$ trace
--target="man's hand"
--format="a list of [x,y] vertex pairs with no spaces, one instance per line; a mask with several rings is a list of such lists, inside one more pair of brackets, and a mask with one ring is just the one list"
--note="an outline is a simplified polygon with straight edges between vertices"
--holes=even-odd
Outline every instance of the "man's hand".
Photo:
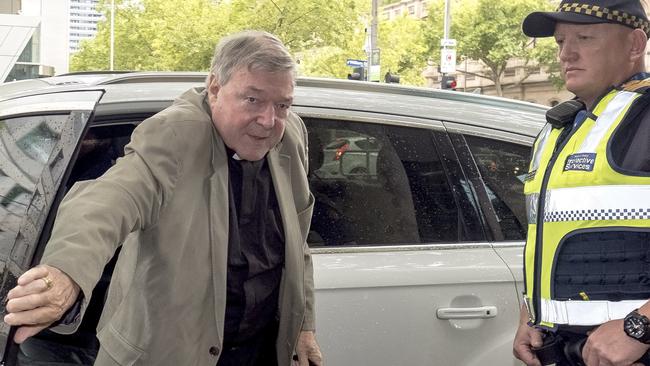
[[648,350],[650,346],[635,340],[625,334],[623,327],[623,319],[619,320],[614,320],[603,324],[590,333],[584,346],[582,353],[583,360],[587,366],[598,366],[607,365],[618,366],[641,365],[636,363]]
[[39,265],[27,271],[18,278],[16,287],[8,292],[6,308],[8,313],[4,318],[4,322],[12,326],[20,326],[15,333],[14,339],[15,343],[21,343],[30,337],[36,334],[61,318],[70,307],[75,303],[80,291],[79,286],[66,274],[57,268],[46,265]]
[[298,342],[296,347],[296,351],[298,358],[298,366],[309,366],[312,364],[318,366],[323,366],[322,355],[320,349],[316,341],[314,331],[301,331],[299,337]]
[[513,353],[515,357],[523,362],[528,366],[541,366],[541,363],[535,354],[532,350],[532,347],[541,347],[543,344],[542,333],[537,329],[532,327],[527,324],[528,317],[528,313],[524,307],[521,308],[520,324],[516,333],[513,345]]

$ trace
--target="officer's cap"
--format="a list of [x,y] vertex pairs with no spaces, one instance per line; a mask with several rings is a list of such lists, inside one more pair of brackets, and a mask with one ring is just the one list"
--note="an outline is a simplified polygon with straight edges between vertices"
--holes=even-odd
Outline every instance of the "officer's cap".
[[556,22],[561,22],[581,24],[610,23],[623,25],[634,29],[639,28],[649,35],[650,29],[650,23],[646,14],[639,0],[562,0],[556,12],[534,12],[528,15],[524,20],[522,25],[523,31],[528,37],[548,37],[554,34]]

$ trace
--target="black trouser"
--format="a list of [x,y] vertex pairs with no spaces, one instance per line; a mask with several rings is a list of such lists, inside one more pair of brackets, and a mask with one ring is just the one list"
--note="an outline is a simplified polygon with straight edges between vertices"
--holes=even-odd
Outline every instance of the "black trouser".
[[275,346],[276,342],[278,328],[277,323],[273,322],[273,324],[266,329],[259,335],[252,339],[242,343],[233,344],[225,340],[223,351],[216,366],[278,366]]

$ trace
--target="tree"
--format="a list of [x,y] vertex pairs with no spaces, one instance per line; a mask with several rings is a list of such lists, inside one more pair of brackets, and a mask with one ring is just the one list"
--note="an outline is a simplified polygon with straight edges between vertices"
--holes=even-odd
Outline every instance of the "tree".
[[[186,70],[195,71],[208,69],[216,41],[225,34],[244,29],[266,30],[277,35],[293,53],[307,49],[338,44],[342,35],[351,34],[358,22],[356,7],[359,0],[333,0],[323,3],[316,3],[310,0],[261,0],[257,1],[243,0],[222,1],[204,0],[143,0],[137,1],[117,0],[118,10],[115,19],[115,68],[125,70]],[[108,0],[100,2],[100,9],[108,19],[98,25],[98,33],[94,39],[83,42],[80,51],[71,58],[71,70],[108,70],[110,28]]]
[[379,37],[378,41],[381,54],[381,71],[382,75],[389,71],[393,74],[399,74],[401,83],[413,85],[424,85],[426,80],[421,76],[422,70],[426,67],[426,63],[428,56],[428,49],[425,43],[422,30],[423,22],[407,15],[403,15],[393,20],[380,23],[379,28]]
[[[523,82],[529,75],[527,66],[533,60],[546,67],[553,64],[548,56],[549,52],[553,52],[553,46],[548,41],[542,42],[534,42],[522,33],[521,24],[526,15],[534,11],[550,10],[551,4],[546,0],[465,0],[454,2],[452,8],[452,15],[451,36],[458,41],[457,52],[471,59],[480,61],[486,65],[488,70],[484,73],[472,73],[473,75],[493,81],[498,95],[503,95],[501,80],[508,61],[514,58],[523,59],[525,72],[519,83]],[[425,36],[431,53],[439,56],[439,47],[442,34],[444,7],[443,0],[430,2],[428,25]]]
[[[117,1],[117,10],[115,20],[115,69],[120,70],[207,70],[216,40],[228,31],[228,27],[223,26],[227,14],[210,0],[142,0],[138,3],[122,1]],[[110,12],[108,1],[104,0],[99,8],[106,16],[106,21],[98,23],[98,32],[95,38],[82,42],[80,51],[71,58],[71,70],[108,70],[109,65]]]

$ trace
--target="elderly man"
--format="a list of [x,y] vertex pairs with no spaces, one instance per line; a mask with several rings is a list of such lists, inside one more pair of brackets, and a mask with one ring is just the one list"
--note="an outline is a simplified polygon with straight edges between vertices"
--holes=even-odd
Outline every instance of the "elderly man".
[[290,365],[295,351],[300,365],[321,364],[321,355],[315,337],[312,263],[306,241],[314,201],[308,189],[306,129],[301,119],[290,111],[295,81],[295,63],[279,39],[265,32],[246,31],[226,37],[217,45],[206,88],[193,88],[179,97],[173,105],[137,126],[123,157],[99,179],[75,184],[62,205],[40,265],[24,273],[8,296],[6,323],[19,327],[14,338],[19,343],[62,318],[53,331],[73,332],[85,310],[94,286],[118,246],[122,247],[97,333],[100,345],[95,365]]
[[576,98],[553,108],[547,112],[548,124],[538,136],[525,187],[529,217],[529,228],[525,254],[525,292],[520,324],[513,346],[515,356],[528,365],[552,364],[577,365],[581,356],[586,365],[631,365],[650,349],[650,275],[648,269],[650,257],[650,116],[648,112],[650,75],[645,73],[645,52],[650,24],[639,0],[564,0],[556,12],[533,12],[523,22],[523,32],[530,37],[554,37],[558,46],[558,56],[567,89],[575,94]]

